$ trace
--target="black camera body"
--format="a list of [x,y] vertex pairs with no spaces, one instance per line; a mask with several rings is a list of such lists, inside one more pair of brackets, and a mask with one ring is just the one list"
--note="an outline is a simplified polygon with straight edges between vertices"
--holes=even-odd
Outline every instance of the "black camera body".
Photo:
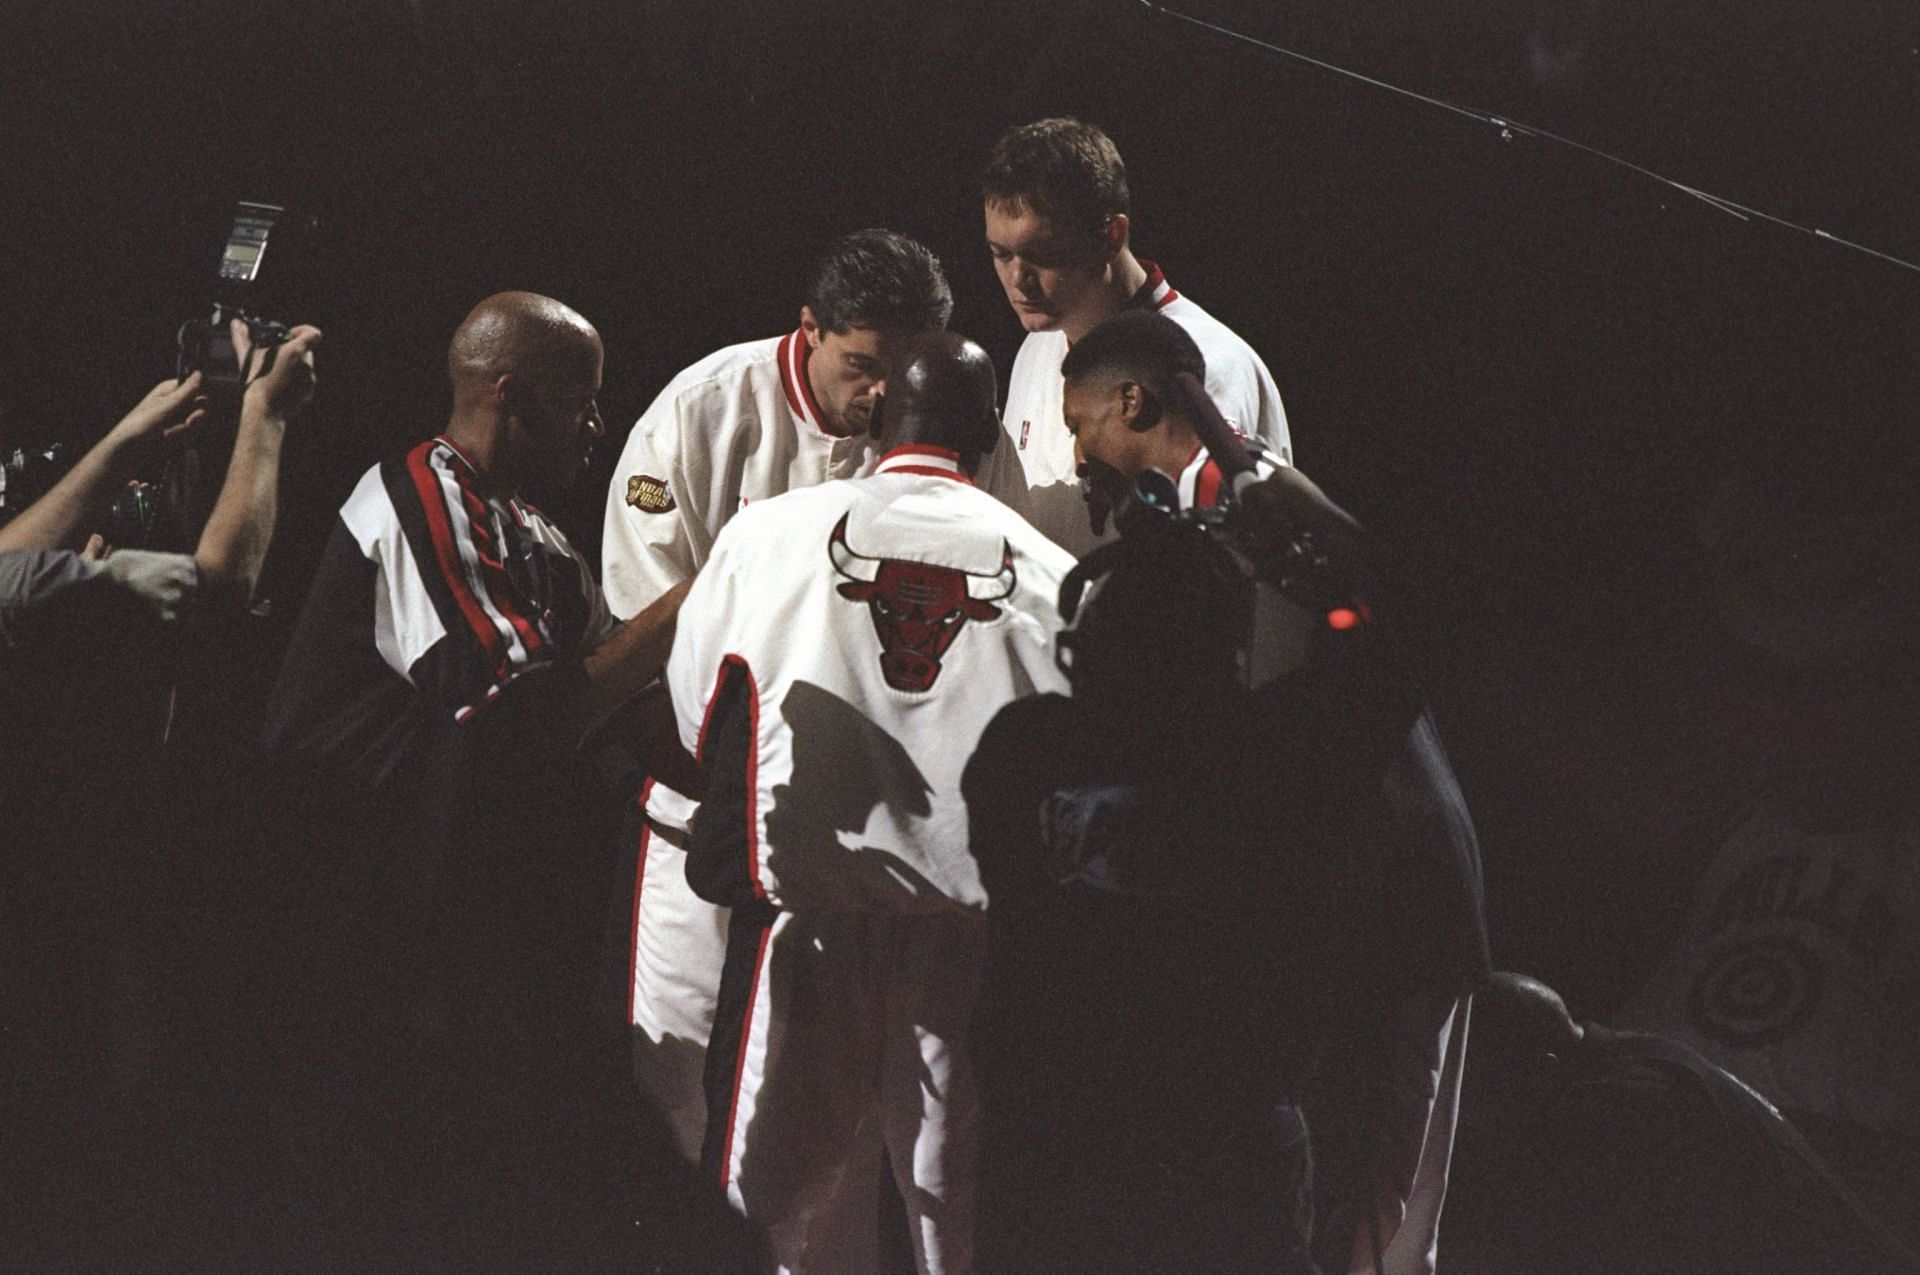
[[1080,696],[1098,685],[1125,685],[1131,695],[1146,681],[1165,694],[1177,686],[1196,698],[1209,699],[1260,689],[1301,672],[1347,643],[1351,631],[1330,627],[1328,614],[1347,606],[1348,583],[1339,579],[1310,532],[1296,529],[1281,545],[1253,533],[1237,503],[1181,509],[1174,481],[1156,469],[1143,472],[1113,512],[1119,540],[1100,547],[1071,572],[1061,590],[1060,613],[1071,626],[1059,637],[1060,661]]
[[238,205],[218,267],[210,314],[183,322],[177,331],[175,376],[180,379],[199,371],[210,417],[194,443],[177,454],[158,481],[141,492],[128,491],[115,505],[116,523],[138,524],[144,534],[125,542],[186,550],[196,541],[210,514],[235,436],[248,370],[234,341],[233,322],[242,323],[253,351],[261,351],[259,369],[270,367],[275,351],[291,335],[288,325],[261,315],[258,280],[272,231],[286,213],[282,206],[242,200]]
[[[176,453],[160,476],[129,483],[114,500],[104,532],[114,546],[190,550],[210,514],[233,442],[248,370],[234,341],[233,322],[244,325],[258,370],[270,369],[276,349],[291,336],[288,325],[262,315],[257,283],[270,235],[286,210],[276,205],[241,200],[238,204],[218,267],[209,315],[182,322],[176,333],[176,379],[201,372],[209,417],[195,444]],[[48,491],[69,465],[61,443],[9,447],[0,454],[0,524],[13,517]]]
[[191,319],[181,325],[177,337],[176,377],[182,378],[201,371],[214,411],[236,406],[244,388],[245,372],[231,332],[235,320],[244,325],[252,347],[269,351],[288,340],[288,326],[256,313],[255,288],[272,229],[285,212],[277,205],[240,201],[220,262],[212,314],[206,319]]

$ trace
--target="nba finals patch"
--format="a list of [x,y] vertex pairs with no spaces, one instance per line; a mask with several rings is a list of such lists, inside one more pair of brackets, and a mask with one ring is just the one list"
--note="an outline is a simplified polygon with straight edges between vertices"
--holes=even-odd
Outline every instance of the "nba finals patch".
[[658,514],[674,511],[676,505],[665,480],[645,475],[634,475],[628,479],[626,491],[626,502],[642,512]]

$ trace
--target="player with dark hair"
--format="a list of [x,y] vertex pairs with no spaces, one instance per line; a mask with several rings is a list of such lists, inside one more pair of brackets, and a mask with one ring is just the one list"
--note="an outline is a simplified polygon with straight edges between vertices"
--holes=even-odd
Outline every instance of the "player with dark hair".
[[1123,162],[1114,143],[1099,128],[1069,117],[1046,119],[1006,132],[997,142],[982,172],[982,187],[989,203],[1005,206],[1021,202],[1065,234],[1104,239],[1110,232],[1112,218],[1130,216],[1130,196]]
[[750,1219],[766,1227],[782,1270],[874,1271],[872,1261],[844,1257],[875,1231],[879,1182],[867,1169],[884,1143],[923,1275],[971,1271],[977,1111],[967,1038],[989,902],[970,848],[959,777],[982,730],[1002,705],[1038,691],[1065,689],[1053,656],[1058,588],[1073,560],[969,479],[999,438],[993,365],[981,348],[951,333],[926,333],[908,346],[874,415],[884,451],[873,474],[759,502],[728,524],[691,592],[668,676],[683,741],[698,749],[709,780],[686,853],[687,876],[703,897],[731,907],[731,926],[706,1076],[709,1113],[702,1168]]
[[1170,394],[1174,377],[1183,372],[1204,379],[1207,364],[1203,353],[1188,330],[1156,311],[1132,310],[1113,315],[1083,336],[1062,360],[1062,376],[1073,377],[1102,373],[1151,378],[1154,388]]
[[926,248],[898,232],[876,229],[852,233],[835,242],[816,262],[806,293],[802,317],[802,331],[808,330],[807,314],[821,335],[846,337],[856,327],[883,333],[911,333],[945,327],[953,307],[951,293],[938,262]]
[[[1176,480],[1182,507],[1217,505],[1227,496],[1219,465],[1204,449],[1192,417],[1194,409],[1175,380],[1182,372],[1204,382],[1207,362],[1187,329],[1161,313],[1129,310],[1104,321],[1071,349],[1063,362],[1063,417],[1078,469],[1085,481],[1111,503],[1118,500],[1135,477],[1152,467]],[[1262,475],[1277,467],[1257,440],[1245,440]]]
[[1012,369],[1002,421],[1013,446],[995,453],[982,484],[1024,512],[1044,532],[1078,555],[1095,545],[1104,531],[1105,511],[1096,503],[1089,514],[1062,416],[1060,367],[1069,350],[1105,319],[1124,310],[1159,312],[1188,330],[1205,356],[1207,390],[1230,423],[1262,443],[1280,465],[1292,462],[1287,422],[1272,376],[1252,347],[1195,303],[1174,290],[1156,264],[1136,257],[1131,246],[1130,202],[1124,167],[1114,143],[1099,129],[1074,118],[1053,118],[1014,128],[997,140],[982,174],[986,242],[1010,305],[1028,333]]
[[[794,332],[727,347],[686,368],[661,391],[628,437],[608,495],[603,552],[606,596],[615,615],[633,615],[702,568],[721,529],[739,510],[783,492],[868,472],[876,455],[868,430],[873,402],[898,351],[919,333],[944,329],[952,311],[951,294],[937,259],[916,241],[891,230],[867,229],[844,236],[825,250],[814,269]],[[725,942],[726,913],[691,893],[684,878],[684,839],[696,802],[671,786],[673,758],[656,758],[629,837],[637,846],[629,991],[636,1078],[664,1110],[688,1159],[697,1158],[706,1120],[700,1077]],[[668,705],[656,694],[644,708],[664,721]]]

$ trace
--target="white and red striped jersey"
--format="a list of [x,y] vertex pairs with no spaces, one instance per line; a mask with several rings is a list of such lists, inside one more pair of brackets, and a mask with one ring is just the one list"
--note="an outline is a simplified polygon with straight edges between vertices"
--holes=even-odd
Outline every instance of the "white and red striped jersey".
[[[864,473],[873,462],[873,446],[865,434],[843,437],[828,433],[806,373],[810,347],[798,329],[788,335],[729,346],[684,369],[660,392],[628,436],[609,491],[603,538],[603,578],[608,603],[617,616],[628,619],[705,565],[723,526],[741,509],[789,490]],[[663,785],[655,785],[648,801],[649,816],[669,826],[685,829],[695,804]]]
[[684,742],[701,755],[710,786],[688,848],[688,879],[704,898],[738,904],[751,897],[791,910],[931,912],[985,907],[986,897],[969,846],[961,775],[985,726],[1005,703],[1030,694],[1068,689],[1054,658],[1059,586],[1073,559],[960,473],[953,452],[906,446],[889,451],[871,476],[794,492],[742,511],[726,529],[684,603],[667,677]]
[[450,441],[437,437],[367,471],[342,507],[284,666],[273,715],[283,741],[300,751],[341,760],[370,782],[385,778],[413,732],[396,724],[467,723],[526,673],[560,661],[576,661],[609,637],[616,626],[587,564],[553,523],[530,503],[492,494],[483,476]]
[[[1070,346],[1064,332],[1030,332],[1018,351],[1009,380],[1003,422],[1006,438],[983,463],[980,481],[987,490],[1017,508],[1046,535],[1080,557],[1101,541],[1093,535],[1076,473],[1072,438],[1064,425],[1062,365]],[[1229,424],[1262,443],[1279,464],[1291,464],[1290,436],[1279,393],[1267,366],[1246,342],[1194,302],[1173,289],[1157,264],[1141,261],[1150,277],[1130,305],[1149,306],[1177,322],[1194,338],[1206,362],[1206,389]]]

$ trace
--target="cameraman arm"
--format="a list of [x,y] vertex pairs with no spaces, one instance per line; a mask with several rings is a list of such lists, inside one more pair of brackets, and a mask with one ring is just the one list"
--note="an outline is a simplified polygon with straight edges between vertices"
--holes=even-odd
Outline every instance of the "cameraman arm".
[[1247,486],[1237,497],[1257,535],[1277,551],[1298,531],[1308,532],[1317,537],[1335,575],[1354,592],[1354,600],[1370,607],[1379,603],[1380,582],[1375,549],[1363,526],[1296,468],[1282,467],[1266,478]]
[[280,460],[286,425],[310,402],[315,386],[312,350],[322,338],[319,330],[310,326],[295,327],[287,341],[270,354],[274,363],[268,371],[255,373],[246,385],[233,452],[222,488],[193,555],[209,600],[217,604],[228,602],[243,608],[251,603],[276,522]]
[[195,429],[205,417],[205,399],[200,395],[201,377],[198,371],[182,381],[165,380],[158,384],[42,498],[0,529],[0,550],[78,548],[86,532],[100,521],[118,492],[159,445],[177,440]]

